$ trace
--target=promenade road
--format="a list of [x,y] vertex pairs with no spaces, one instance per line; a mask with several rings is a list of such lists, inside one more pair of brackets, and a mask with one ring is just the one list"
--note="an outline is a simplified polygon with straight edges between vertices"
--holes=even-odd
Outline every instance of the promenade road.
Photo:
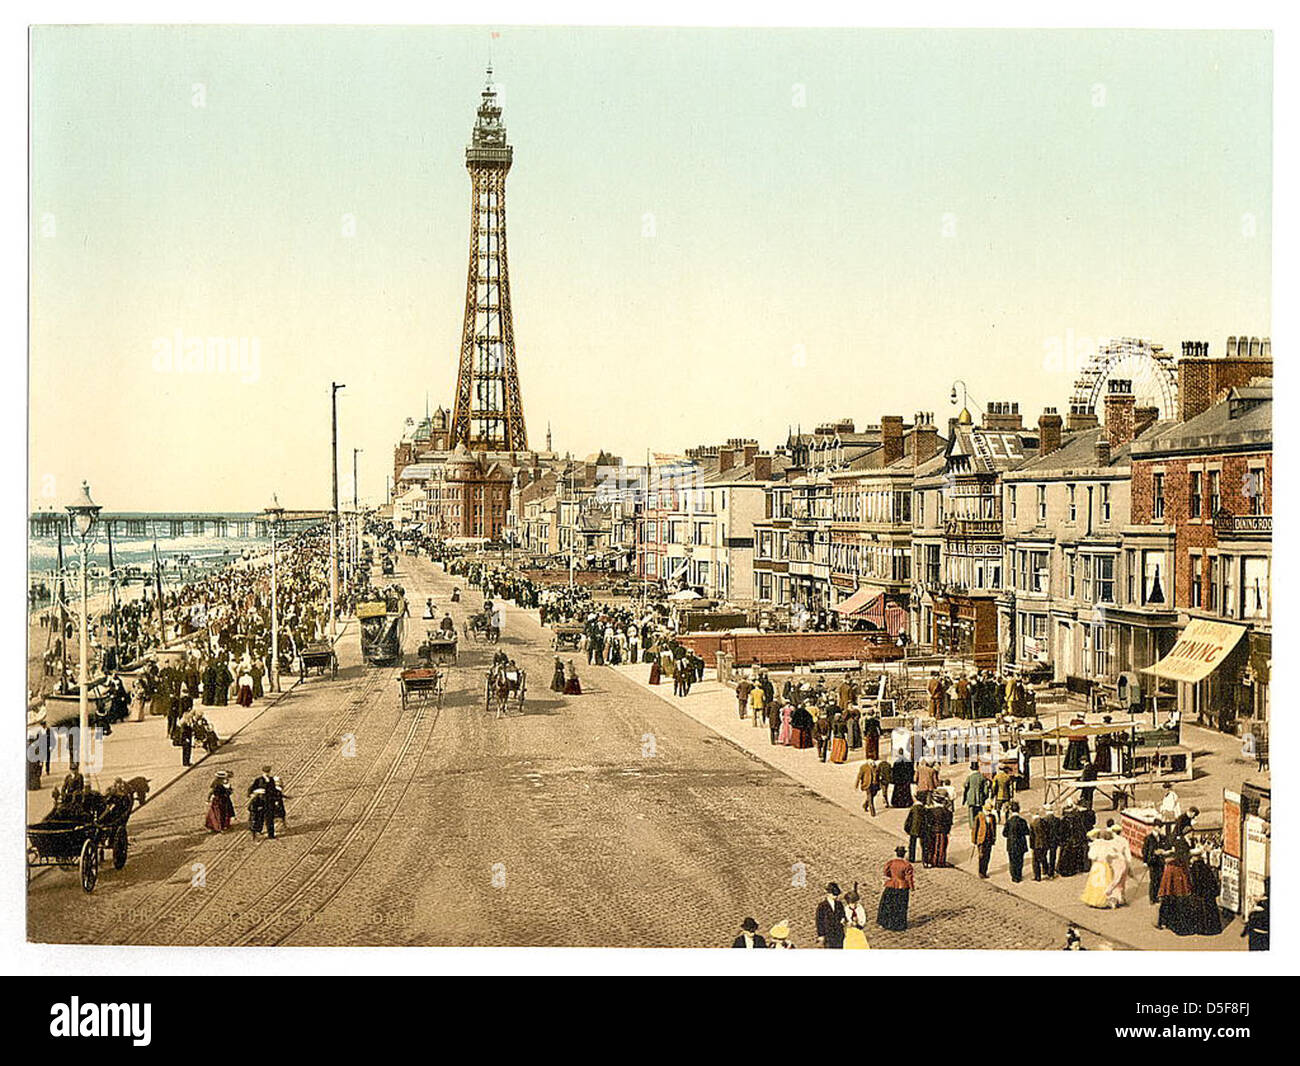
[[[578,666],[585,694],[568,698],[552,693],[549,636],[530,614],[508,604],[502,645],[530,675],[525,711],[499,721],[484,711],[484,678],[493,649],[465,642],[442,708],[400,710],[396,669],[361,664],[354,628],[340,642],[340,679],[309,679],[244,728],[237,739],[132,815],[132,856],[125,871],[105,869],[93,897],[84,896],[73,875],[55,870],[29,889],[29,936],[37,941],[145,944],[728,946],[746,914],[764,927],[789,918],[797,946],[813,945],[813,915],[825,881],[859,882],[873,919],[883,869],[896,839],[744,751],[617,670]],[[910,931],[868,930],[872,947],[1048,949],[1064,943],[1064,919],[958,872],[918,869]],[[251,837],[242,818],[226,835],[211,835],[202,827],[208,786],[216,768],[230,769],[240,797],[263,763],[270,763],[285,783],[289,821],[279,840]],[[461,622],[482,600],[467,589],[460,604],[448,604],[453,580],[428,561],[402,556],[397,576],[417,614],[427,596]],[[409,621],[407,656],[412,659],[424,622]]]

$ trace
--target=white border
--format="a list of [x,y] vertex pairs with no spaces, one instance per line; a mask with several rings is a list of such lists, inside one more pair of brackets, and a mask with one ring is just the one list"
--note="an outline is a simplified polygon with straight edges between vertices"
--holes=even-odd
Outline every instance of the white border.
[[[1051,8],[1025,2],[988,6],[953,2],[868,9],[841,3],[719,3],[708,0],[664,0],[636,11],[593,2],[551,2],[540,19],[537,5],[520,1],[479,4],[494,25],[823,26],[1153,28],[1270,28],[1274,30],[1274,319],[1271,332],[1277,363],[1279,413],[1288,412],[1294,376],[1297,295],[1295,190],[1300,188],[1293,101],[1300,99],[1300,49],[1295,43],[1296,18],[1294,5],[1244,2],[1167,4],[1102,2]],[[745,973],[846,973],[845,958],[808,950],[789,953],[551,949],[239,949],[141,949],[32,945],[25,942],[25,891],[21,846],[25,798],[20,762],[11,755],[0,762],[3,820],[0,836],[0,944],[5,972],[42,975],[249,972],[268,964],[278,974],[554,973],[725,974]],[[1289,842],[1296,815],[1282,756],[1298,749],[1289,660],[1297,589],[1294,557],[1284,550],[1274,552],[1275,643],[1279,674],[1273,689],[1274,724],[1271,745],[1275,765],[1273,879],[1280,905],[1274,907],[1272,949],[1267,955],[1226,952],[1129,953],[981,952],[977,957],[982,971],[1003,974],[1264,975],[1296,973],[1300,957],[1295,938],[1296,860]],[[21,3],[8,10],[0,70],[6,92],[4,189],[11,219],[26,211],[27,77],[27,23],[237,23],[418,24],[463,18],[466,8],[377,0],[361,7],[329,2],[304,6],[268,0],[191,4],[179,20],[175,2],[92,3],[82,2]],[[0,528],[0,551],[14,574],[0,624],[12,726],[16,733],[19,679],[24,679],[25,600],[26,514],[26,325],[27,229],[9,243],[3,297],[11,364],[22,371],[3,393],[0,427],[7,453],[25,458],[8,464],[4,496],[15,512]],[[1289,459],[1275,466],[1275,505],[1280,529],[1294,529],[1296,465]],[[926,952],[915,960],[929,973],[959,972],[973,962],[970,953]],[[1275,448],[1293,457],[1294,431],[1288,418],[1278,419]],[[14,737],[0,751],[18,751]]]

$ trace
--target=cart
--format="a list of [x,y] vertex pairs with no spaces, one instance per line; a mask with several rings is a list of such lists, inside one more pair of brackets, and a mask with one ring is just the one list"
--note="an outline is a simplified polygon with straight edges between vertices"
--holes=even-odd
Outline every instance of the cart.
[[485,710],[495,710],[498,718],[508,714],[512,703],[522,713],[526,697],[527,674],[525,670],[513,663],[494,662],[487,676],[485,686]]
[[441,710],[446,678],[445,671],[434,668],[403,669],[399,677],[402,708],[406,710],[410,705],[420,707],[432,702]]
[[551,626],[553,633],[552,648],[557,651],[579,651],[584,630],[581,625],[570,623],[562,623]]
[[114,868],[120,870],[127,862],[129,844],[127,830],[129,811],[111,808],[98,815],[85,814],[53,816],[27,827],[27,876],[29,883],[34,869],[57,866],[61,869],[78,870],[83,892],[92,893],[97,883],[100,864],[111,850]]
[[491,616],[484,612],[479,612],[469,616],[464,624],[464,631],[467,638],[473,637],[476,642],[481,641],[495,644],[497,633],[491,623]]
[[454,631],[435,630],[427,633],[425,639],[418,649],[417,656],[424,667],[429,668],[437,664],[455,665],[458,661],[458,638]]
[[305,681],[309,669],[315,669],[318,676],[323,676],[328,668],[332,679],[337,679],[338,673],[338,662],[336,653],[332,644],[327,641],[314,641],[304,645],[300,655],[301,667],[300,678]]

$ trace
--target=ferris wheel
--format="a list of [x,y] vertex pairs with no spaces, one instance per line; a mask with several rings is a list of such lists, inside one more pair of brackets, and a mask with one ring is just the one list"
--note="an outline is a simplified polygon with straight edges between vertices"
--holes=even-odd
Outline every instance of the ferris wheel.
[[1118,378],[1131,381],[1133,394],[1138,405],[1158,406],[1161,418],[1171,418],[1177,409],[1177,361],[1174,355],[1156,344],[1137,338],[1117,338],[1103,343],[1083,368],[1075,382],[1071,400],[1072,405],[1096,411],[1105,391],[1107,381]]

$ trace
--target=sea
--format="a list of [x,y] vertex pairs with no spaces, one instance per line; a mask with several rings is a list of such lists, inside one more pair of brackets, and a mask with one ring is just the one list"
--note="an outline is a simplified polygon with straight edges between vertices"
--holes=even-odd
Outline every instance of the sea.
[[[184,535],[176,535],[178,516],[174,513],[137,513],[106,516],[116,519],[113,535],[113,562],[121,575],[149,577],[153,573],[155,543],[167,583],[187,579],[211,568],[225,565],[269,548],[270,538],[257,535],[256,514],[238,512],[185,515]],[[50,585],[57,572],[57,534],[35,514],[29,524],[28,559],[29,587],[41,584]],[[106,587],[109,567],[107,528],[102,522],[96,527],[88,553],[88,568],[92,587]],[[65,574],[79,571],[79,545],[64,529],[63,543]],[[216,535],[212,530],[219,524],[226,529],[228,535]],[[199,525],[187,519],[202,519],[203,532],[195,532]]]

